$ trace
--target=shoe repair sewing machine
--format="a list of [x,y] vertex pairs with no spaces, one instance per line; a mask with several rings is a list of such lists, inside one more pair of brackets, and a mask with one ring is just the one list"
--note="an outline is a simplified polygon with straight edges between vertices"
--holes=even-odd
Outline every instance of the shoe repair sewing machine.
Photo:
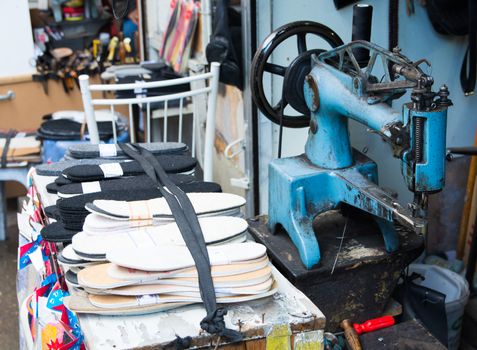
[[[304,155],[273,160],[269,167],[269,228],[273,233],[279,224],[284,228],[297,248],[303,263],[308,270],[320,262],[320,249],[312,225],[314,217],[326,211],[337,208],[344,203],[371,214],[383,235],[386,251],[393,252],[399,248],[399,238],[395,228],[395,221],[420,234],[426,235],[427,223],[427,196],[443,189],[445,177],[445,146],[447,109],[452,104],[448,97],[449,93],[446,86],[442,86],[437,93],[432,91],[433,79],[420,68],[422,63],[428,63],[425,59],[413,62],[396,49],[391,52],[367,41],[357,40],[344,45],[336,33],[321,24],[302,21],[283,26],[269,36],[257,51],[252,66],[252,95],[258,107],[264,115],[281,126],[296,127],[310,126]],[[401,159],[403,176],[410,191],[414,192],[414,202],[407,208],[403,207],[377,184],[378,177],[376,163],[350,146],[348,118],[364,124],[370,131],[379,134],[391,147],[393,156]],[[298,55],[287,68],[267,61],[275,48],[291,36],[297,37]],[[264,71],[284,77],[282,100],[273,108],[265,96],[262,80]],[[307,50],[306,35],[316,35],[335,48],[327,51],[317,49]],[[411,101],[396,108],[391,108],[391,102],[404,94],[407,89],[411,89]],[[287,104],[304,115],[301,116],[284,115]]]

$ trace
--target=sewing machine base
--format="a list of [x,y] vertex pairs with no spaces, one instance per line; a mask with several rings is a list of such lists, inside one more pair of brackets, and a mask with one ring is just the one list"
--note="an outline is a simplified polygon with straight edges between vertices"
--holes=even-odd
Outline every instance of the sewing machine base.
[[326,329],[330,331],[339,331],[339,321],[348,318],[356,322],[362,322],[381,315],[396,284],[402,270],[424,251],[424,239],[412,231],[396,226],[401,244],[399,249],[393,253],[386,252],[382,236],[375,222],[371,219],[365,218],[356,210],[347,207],[348,229],[333,273],[333,266],[339,247],[345,219],[340,212],[335,210],[327,212],[313,222],[313,229],[319,236],[322,255],[319,266],[312,269],[306,269],[302,264],[299,253],[287,234],[282,230],[273,235],[268,228],[268,216],[261,216],[249,221],[251,234],[259,242],[266,246],[272,262],[290,282],[300,290],[325,313],[327,324]]
[[377,186],[377,166],[373,161],[360,152],[353,150],[354,163],[350,166],[342,169],[326,169],[313,165],[304,154],[299,156],[273,160],[270,164],[269,171],[269,227],[272,232],[276,231],[280,226],[284,228],[297,248],[302,261],[306,268],[310,269],[320,262],[320,248],[312,227],[313,219],[329,210],[338,208],[342,203],[346,203],[372,215],[381,230],[387,252],[392,252],[397,250],[399,246],[399,240],[394,228],[392,216],[388,208],[382,206],[382,201],[384,197],[392,202],[388,194]]

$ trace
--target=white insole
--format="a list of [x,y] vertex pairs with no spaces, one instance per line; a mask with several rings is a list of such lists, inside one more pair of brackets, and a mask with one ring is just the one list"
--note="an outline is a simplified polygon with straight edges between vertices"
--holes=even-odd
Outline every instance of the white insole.
[[[87,205],[86,209],[99,215],[120,220],[143,220],[152,219],[153,217],[172,218],[173,216],[165,198],[155,198],[144,201],[134,201],[128,202],[124,201],[104,200],[97,200],[93,201],[92,205]],[[206,214],[218,213],[242,207],[245,203],[245,199],[238,195],[227,193],[188,193],[187,195],[197,215]]]
[[[167,295],[163,296],[156,294],[151,295],[135,296],[100,295],[89,295],[89,301],[95,306],[108,309],[117,309],[151,305],[160,305],[175,302],[202,302],[201,297],[180,296],[172,295]],[[274,282],[271,288],[266,292],[258,294],[220,297],[216,298],[218,303],[236,303],[259,299],[270,296],[276,293],[278,287],[276,282]]]
[[[155,247],[169,245],[186,245],[177,224],[174,222],[160,226],[155,226],[133,227],[126,231],[93,233],[82,231],[72,237],[72,244],[75,251],[88,255],[105,255],[108,250],[117,247],[122,247],[125,249],[147,246]],[[214,244],[224,243],[236,237],[235,241],[241,242],[245,241],[246,237],[245,233],[248,227],[246,220],[235,217],[210,217],[206,218],[198,218],[206,244]]]
[[[169,246],[167,247],[141,247],[133,249],[127,249],[120,247],[116,247],[109,250],[106,255],[106,259],[120,266],[147,271],[169,271],[188,267],[195,266],[195,262],[187,247],[183,246]],[[245,242],[243,243],[235,243],[216,246],[210,246],[207,248],[210,262],[211,265],[224,265],[256,259],[266,254],[266,247],[261,244],[253,242]]]
[[[112,263],[108,265],[107,275],[112,278],[127,281],[135,281],[137,282],[142,281],[155,280],[161,278],[184,277],[197,277],[197,271],[195,267],[191,267],[164,272],[153,272],[127,268],[122,267]],[[217,265],[211,266],[211,273],[212,277],[228,276],[250,272],[262,269],[269,264],[269,260],[266,255],[260,258],[244,262],[240,262],[229,265]]]

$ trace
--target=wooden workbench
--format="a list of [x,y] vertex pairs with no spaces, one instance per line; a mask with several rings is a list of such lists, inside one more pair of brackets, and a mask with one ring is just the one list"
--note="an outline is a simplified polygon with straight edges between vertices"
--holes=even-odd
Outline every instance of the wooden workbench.
[[[102,349],[160,349],[175,339],[177,335],[183,337],[188,336],[192,337],[192,345],[196,348],[215,348],[219,343],[221,349],[299,349],[306,345],[314,349],[319,349],[323,338],[323,330],[325,326],[325,316],[306,296],[285,279],[281,273],[274,269],[274,274],[279,286],[278,291],[274,296],[259,300],[231,305],[227,305],[228,313],[225,317],[226,326],[241,331],[245,336],[245,341],[238,344],[226,344],[223,340],[202,332],[199,325],[201,320],[205,315],[205,309],[199,304],[168,311],[146,315],[132,316],[107,316],[88,314],[79,314],[79,322],[85,338],[85,344],[89,350]],[[33,182],[43,206],[55,205],[58,196],[46,193],[46,185],[54,180],[54,177],[46,177],[33,174]]]

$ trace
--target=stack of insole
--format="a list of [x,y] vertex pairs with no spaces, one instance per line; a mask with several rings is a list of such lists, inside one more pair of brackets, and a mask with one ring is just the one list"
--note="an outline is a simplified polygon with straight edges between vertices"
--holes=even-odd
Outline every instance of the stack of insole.
[[[117,246],[134,248],[144,246],[179,245],[186,245],[178,227],[164,198],[156,198],[149,200],[125,202],[124,201],[98,200],[89,203],[85,206],[91,213],[86,217],[82,231],[73,236],[72,243],[75,252],[84,259],[105,260],[108,249]],[[189,193],[188,196],[192,203],[202,230],[206,244],[219,244],[245,241],[248,224],[242,219],[240,209],[246,203],[243,198],[234,194],[210,193]]]
[[[204,297],[203,279],[199,287],[199,270],[202,279],[204,270],[203,260],[199,260],[197,269],[190,249],[191,237],[184,233],[183,221],[176,222],[177,213],[171,212],[168,190],[161,189],[141,171],[140,165],[132,162],[119,163],[107,163],[108,169],[95,164],[64,169],[55,183],[57,192],[61,196],[55,208],[48,208],[47,213],[60,219],[49,227],[57,225],[71,232],[71,243],[59,256],[58,260],[67,271],[65,275],[73,295],[64,302],[72,311],[107,314],[124,314],[153,312],[195,303],[201,303]],[[242,217],[241,209],[245,204],[244,198],[230,193],[222,193],[218,184],[200,182],[188,175],[176,171],[193,168],[184,158],[172,162],[170,157],[167,164],[161,164],[163,169],[169,169],[166,176],[186,193],[187,198],[183,197],[191,206],[190,211],[201,228],[194,232],[203,236],[204,245],[200,254],[207,252],[215,296],[218,303],[234,303],[265,297],[274,293],[276,287],[264,246],[247,241],[247,223]],[[85,191],[86,183],[96,183],[97,190]],[[82,150],[95,152],[99,149]],[[116,164],[114,170],[110,164]],[[161,155],[150,155],[157,158]]]
[[[86,204],[98,200],[115,200],[125,203],[131,201],[145,200],[162,197],[162,194],[150,178],[146,176],[137,162],[126,159],[120,148],[116,145],[90,145],[82,144],[71,147],[67,153],[77,156],[84,156],[84,159],[74,159],[39,167],[37,173],[41,175],[58,175],[57,179],[46,187],[48,192],[57,194],[59,198],[54,206],[46,208],[45,212],[48,216],[57,221],[43,228],[42,235],[47,241],[56,242],[70,242],[73,235],[81,231],[88,212]],[[193,174],[198,161],[186,154],[187,146],[181,143],[150,143],[142,145],[151,151],[167,173],[172,182],[187,193],[196,192],[221,192],[221,188],[217,183],[198,181]],[[89,158],[96,156],[109,158]]]
[[[124,159],[128,159],[128,158],[117,144],[77,144],[70,147],[66,155],[67,158],[83,159],[87,158]],[[181,154],[185,154],[188,150],[187,145],[177,142],[156,142],[152,143],[142,143],[136,144],[149,151],[156,156],[160,155]]]
[[[69,283],[84,289],[85,293],[80,294],[73,292],[72,296],[65,298],[65,305],[72,310],[81,313],[114,314],[141,314],[160,311],[195,303],[202,303],[197,272],[192,256],[186,246],[180,245],[141,246],[137,247],[117,245],[107,250],[106,259],[111,262],[86,267],[78,272],[76,276],[66,276]],[[218,304],[243,302],[270,296],[276,292],[277,288],[264,245],[252,242],[226,243],[207,247],[212,270],[211,271]]]
[[[37,136],[42,139],[57,140],[81,140],[83,131],[87,131],[87,127],[82,123],[68,119],[51,119],[43,122],[37,132]],[[113,124],[111,121],[105,121],[101,122],[98,122],[98,132],[101,140],[108,140],[113,137]],[[118,121],[113,123],[118,134],[125,129],[125,124]]]

